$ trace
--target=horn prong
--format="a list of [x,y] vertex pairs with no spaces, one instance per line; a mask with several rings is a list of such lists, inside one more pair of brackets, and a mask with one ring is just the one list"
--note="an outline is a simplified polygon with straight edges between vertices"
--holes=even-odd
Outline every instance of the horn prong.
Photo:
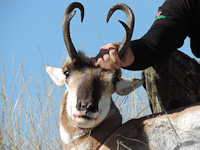
[[123,39],[121,43],[118,48],[118,54],[120,58],[122,57],[125,52],[128,48],[130,44],[133,31],[134,27],[134,15],[132,11],[127,5],[120,3],[113,5],[110,9],[107,16],[106,20],[107,24],[109,20],[113,13],[117,10],[121,10],[126,14],[127,20],[127,24],[123,23],[125,22],[119,21],[124,27],[126,31]]

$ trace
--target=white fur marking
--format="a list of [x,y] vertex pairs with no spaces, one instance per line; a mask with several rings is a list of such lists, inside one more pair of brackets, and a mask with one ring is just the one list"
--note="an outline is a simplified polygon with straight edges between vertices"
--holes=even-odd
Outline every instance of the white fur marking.
[[99,103],[99,116],[96,122],[96,124],[100,124],[106,117],[107,116],[110,109],[111,98],[109,94],[103,93],[102,97]]
[[62,141],[66,144],[67,144],[75,140],[76,139],[77,139],[89,133],[90,130],[82,130],[68,134],[65,130],[63,126],[60,124],[60,134]]

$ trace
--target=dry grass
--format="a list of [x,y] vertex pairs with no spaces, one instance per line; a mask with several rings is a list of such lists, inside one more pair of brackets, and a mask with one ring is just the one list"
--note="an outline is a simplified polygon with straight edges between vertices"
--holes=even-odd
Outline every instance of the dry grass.
[[[54,85],[48,77],[44,71],[46,69],[42,68],[42,80],[38,77],[37,81],[31,82],[33,79],[32,71],[30,69],[30,73],[28,76],[23,70],[23,61],[20,62],[19,68],[16,73],[14,63],[14,54],[11,63],[12,61],[11,70],[11,79],[6,79],[6,71],[2,54],[1,53],[2,65],[2,75],[0,75],[1,85],[1,93],[1,110],[0,114],[1,118],[0,127],[0,149],[61,149],[60,139],[59,132],[59,109],[55,107],[58,105],[58,100],[61,97],[55,97],[53,91]],[[63,89],[58,89],[58,95],[62,95]],[[10,83],[6,83],[7,80]],[[34,92],[31,90],[35,89]],[[40,85],[42,81],[42,86]]]
[[[6,73],[10,72],[5,67],[2,53],[1,51],[2,70],[2,74],[0,74],[1,87],[0,89],[1,97],[0,104],[1,108],[0,115],[0,150],[8,149],[15,150],[21,149],[20,150],[38,149],[36,150],[45,149],[62,149],[62,147],[59,132],[59,107],[62,96],[65,89],[55,87],[51,80],[45,72],[44,63],[41,70],[42,74],[42,77],[36,77],[32,75],[32,69],[30,69],[30,73],[24,72],[23,67],[23,58],[20,64],[15,64],[14,59],[14,53],[11,62],[11,78],[6,80]],[[113,98],[117,105],[123,117],[123,121],[126,121],[132,118],[135,118],[146,115],[150,113],[146,99],[143,95],[145,93],[141,87],[140,90],[131,93],[131,94],[124,97],[120,97],[114,93]],[[19,68],[16,72],[15,68]]]

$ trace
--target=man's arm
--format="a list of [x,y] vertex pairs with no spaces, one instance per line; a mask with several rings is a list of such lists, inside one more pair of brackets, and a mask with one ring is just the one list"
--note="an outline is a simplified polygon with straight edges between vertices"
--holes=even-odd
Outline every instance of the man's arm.
[[163,25],[160,25],[156,24],[158,25],[153,25],[150,29],[141,39],[132,41],[130,46],[133,51],[135,58],[134,63],[128,67],[124,68],[130,70],[142,70],[147,68],[153,65],[158,62],[165,57],[166,57],[172,52],[176,50],[183,45],[183,44],[185,37],[182,37],[178,36],[174,30]]
[[162,59],[167,56],[172,52],[176,50],[177,48],[182,46],[184,41],[185,37],[179,37],[173,29],[171,29],[162,25],[153,25],[147,33],[140,39],[132,41],[130,46],[124,55],[120,60],[117,54],[116,50],[119,45],[119,43],[110,43],[106,45],[101,47],[99,54],[95,57],[91,59],[92,64],[97,67],[98,66],[100,66],[105,69],[110,70],[118,69],[121,67],[130,70],[142,70],[147,68],[148,67],[153,65],[158,62]]

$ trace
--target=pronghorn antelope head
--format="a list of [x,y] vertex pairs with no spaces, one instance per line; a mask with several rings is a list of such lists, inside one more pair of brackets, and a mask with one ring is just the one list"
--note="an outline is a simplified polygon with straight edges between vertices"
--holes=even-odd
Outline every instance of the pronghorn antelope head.
[[[63,21],[63,34],[65,43],[68,50],[69,56],[66,61],[62,68],[57,68],[47,65],[46,70],[50,76],[57,86],[66,86],[67,88],[66,113],[70,120],[76,125],[82,128],[90,128],[95,127],[103,121],[107,115],[110,108],[111,98],[110,96],[115,92],[121,95],[124,95],[129,93],[142,84],[143,82],[142,80],[134,79],[129,79],[121,78],[121,70],[107,71],[101,68],[97,68],[93,67],[90,63],[89,58],[85,57],[82,52],[77,52],[71,40],[69,28],[70,24],[70,20],[72,19],[76,12],[77,11],[72,11],[76,8],[80,9],[81,15],[81,22],[83,21],[84,13],[84,7],[79,3],[71,3],[67,8],[64,14]],[[134,16],[132,12],[129,7],[123,4],[115,4],[110,10],[107,17],[107,23],[115,10],[120,9],[126,13],[127,19],[127,25],[121,21],[120,22],[124,27],[126,31],[123,40],[118,49],[119,56],[122,56],[124,52],[130,44],[134,23]]]

